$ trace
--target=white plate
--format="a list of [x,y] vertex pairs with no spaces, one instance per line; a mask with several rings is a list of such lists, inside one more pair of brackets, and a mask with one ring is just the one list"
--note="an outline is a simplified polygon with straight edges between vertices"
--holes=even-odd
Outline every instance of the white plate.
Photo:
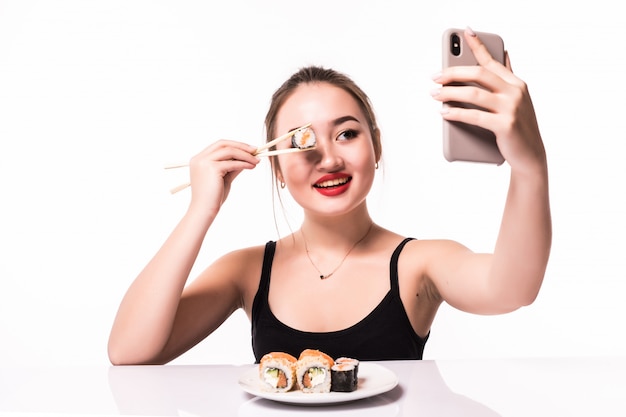
[[352,401],[374,396],[392,390],[398,383],[398,378],[392,371],[385,367],[374,363],[361,362],[359,365],[358,382],[357,390],[351,392],[305,393],[299,390],[295,390],[285,393],[276,393],[264,391],[258,375],[258,367],[256,366],[246,371],[240,378],[238,382],[243,390],[253,395],[278,402],[297,404],[305,404],[314,405],[338,403]]

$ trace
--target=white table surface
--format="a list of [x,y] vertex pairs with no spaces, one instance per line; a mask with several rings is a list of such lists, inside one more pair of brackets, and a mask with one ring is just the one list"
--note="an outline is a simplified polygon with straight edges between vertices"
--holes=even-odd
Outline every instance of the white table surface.
[[82,415],[101,416],[120,415],[143,416],[301,416],[315,414],[327,416],[462,416],[466,417],[517,416],[626,416],[626,357],[613,358],[531,358],[527,359],[388,361],[376,363],[392,370],[399,378],[399,385],[385,394],[348,403],[328,406],[304,406],[279,403],[246,394],[238,384],[239,377],[253,365],[179,365],[116,367],[18,368],[0,367],[0,416]]

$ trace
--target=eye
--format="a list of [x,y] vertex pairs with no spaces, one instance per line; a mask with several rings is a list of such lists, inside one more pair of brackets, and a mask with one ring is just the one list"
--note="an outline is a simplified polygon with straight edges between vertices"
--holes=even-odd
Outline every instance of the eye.
[[347,129],[339,134],[337,138],[339,140],[350,140],[355,138],[358,136],[359,132],[355,130],[351,129]]

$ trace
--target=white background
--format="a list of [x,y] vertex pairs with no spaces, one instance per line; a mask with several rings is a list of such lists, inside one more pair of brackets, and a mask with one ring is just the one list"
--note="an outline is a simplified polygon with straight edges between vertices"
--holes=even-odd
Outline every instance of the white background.
[[[507,186],[509,168],[446,162],[442,156],[439,105],[428,93],[435,86],[429,77],[439,69],[441,32],[450,26],[500,33],[505,40],[516,73],[529,84],[549,158],[554,229],[553,251],[542,290],[535,304],[505,316],[474,316],[442,306],[425,351],[425,359],[489,357],[622,355],[626,350],[622,327],[626,311],[624,167],[625,19],[618,2],[607,0],[563,3],[482,1],[266,1],[0,0],[0,364],[107,365],[106,344],[113,317],[126,288],[168,235],[185,210],[189,196],[188,190],[172,196],[168,189],[186,180],[186,172],[164,172],[164,164],[183,161],[218,138],[240,139],[256,145],[263,140],[263,120],[272,92],[295,70],[310,63],[329,66],[351,75],[372,98],[383,134],[384,162],[370,199],[371,212],[381,225],[414,238],[453,238],[480,252],[493,248]],[[268,163],[262,163],[259,169],[241,174],[201,253],[194,274],[230,249],[263,243],[289,232],[280,206],[273,206]],[[243,363],[252,361],[248,323],[244,313],[236,313],[217,332],[174,363]],[[293,228],[298,226],[298,211],[288,204],[287,215]],[[274,226],[274,211],[281,228]]]

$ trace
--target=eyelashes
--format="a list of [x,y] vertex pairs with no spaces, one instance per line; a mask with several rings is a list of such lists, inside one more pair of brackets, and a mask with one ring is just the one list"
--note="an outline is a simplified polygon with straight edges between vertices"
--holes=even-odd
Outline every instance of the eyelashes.
[[359,134],[358,130],[352,129],[346,129],[338,135],[337,139],[348,140],[353,139],[357,137]]

